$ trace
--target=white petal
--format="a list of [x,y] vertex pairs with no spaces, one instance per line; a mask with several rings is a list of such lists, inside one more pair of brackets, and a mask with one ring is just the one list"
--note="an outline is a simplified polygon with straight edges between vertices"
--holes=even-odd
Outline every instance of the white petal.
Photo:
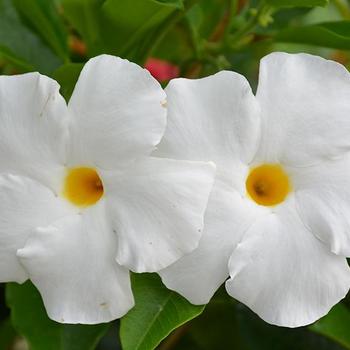
[[32,229],[39,225],[46,225],[53,221],[71,212],[65,202],[56,197],[52,191],[37,182],[27,178],[10,175],[6,176],[4,175],[0,177],[0,214],[0,282],[4,282],[15,281],[21,283],[27,279],[27,274],[20,264],[16,256],[16,250],[23,247]]
[[102,174],[105,188],[105,194],[111,219],[118,238],[117,261],[122,265],[127,267],[136,272],[148,272],[157,271],[171,264],[185,253],[191,251],[197,246],[202,233],[203,217],[209,195],[213,185],[215,168],[211,163],[170,160],[157,158],[148,158],[136,162],[121,175],[113,174]]
[[122,163],[132,160],[139,156],[150,154],[163,135],[166,121],[166,109],[161,105],[165,98],[165,94],[158,82],[152,77],[148,71],[131,62],[113,56],[103,55],[90,60],[84,66],[69,103],[69,108],[71,115],[71,122],[70,126],[71,136],[70,164],[91,164],[106,169],[114,169]]
[[30,236],[24,248],[18,251],[18,256],[29,273],[30,278],[39,290],[43,298],[46,309],[50,318],[60,323],[74,323],[93,324],[111,321],[124,315],[134,305],[128,270],[118,265],[115,260],[116,240],[112,231],[107,225],[102,201],[97,205],[83,212],[83,214],[66,217],[46,227],[38,228],[34,234]]
[[202,238],[197,249],[186,255],[176,262],[167,268],[159,272],[164,284],[170,289],[174,290],[189,300],[192,304],[204,304],[208,303],[212,296],[229,275],[228,268],[228,262],[234,247],[240,240],[245,230],[263,213],[250,200],[244,199],[235,191],[223,183],[217,181],[210,196],[207,210],[205,216],[205,224]]
[[262,142],[257,159],[264,161],[278,162],[289,165],[304,166],[318,163],[325,158],[332,158],[350,149],[350,74],[343,66],[335,62],[326,60],[320,57],[304,54],[272,53],[261,60],[257,96],[262,112]]
[[332,252],[350,257],[350,158],[350,154],[345,157],[335,161],[329,161],[313,167],[289,169],[293,179],[296,195],[296,200],[297,208],[302,219],[306,226],[318,237],[329,246]]
[[229,267],[231,279],[226,282],[227,291],[230,295],[247,305],[262,318],[269,323],[281,326],[293,327],[302,326],[313,322],[328,313],[328,311],[346,295],[350,285],[350,271],[345,258],[332,254],[324,244],[312,235],[305,227],[301,221],[295,209],[292,197],[289,203],[284,205],[275,212],[255,223],[248,231],[230,258]]
[[57,190],[57,181],[62,171],[65,160],[65,147],[64,142],[66,134],[66,122],[67,108],[64,100],[59,93],[59,86],[54,80],[36,73],[29,73],[24,75],[12,76],[0,76],[0,172],[13,173],[28,176],[36,179]]
[[234,72],[223,71],[212,76],[196,80],[182,79],[175,79],[171,81],[166,89],[167,96],[168,122],[165,135],[161,142],[155,155],[167,158],[194,160],[212,161],[216,163],[219,171],[223,171],[231,175],[235,170],[236,164],[242,161],[247,164],[255,154],[258,145],[260,134],[260,122],[258,105],[248,83],[244,77]]

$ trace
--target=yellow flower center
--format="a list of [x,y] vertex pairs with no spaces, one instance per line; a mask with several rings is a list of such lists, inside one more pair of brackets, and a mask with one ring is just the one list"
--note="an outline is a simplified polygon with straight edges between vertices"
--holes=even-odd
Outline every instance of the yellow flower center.
[[250,198],[260,205],[269,206],[273,206],[283,202],[288,194],[291,190],[291,187],[288,176],[280,165],[276,164],[264,164],[251,169],[246,181],[246,188]]
[[67,175],[65,179],[64,188],[64,196],[72,203],[78,206],[89,206],[95,204],[102,196],[104,192],[103,185],[101,180],[98,174],[95,169],[87,167],[78,167],[69,169]]

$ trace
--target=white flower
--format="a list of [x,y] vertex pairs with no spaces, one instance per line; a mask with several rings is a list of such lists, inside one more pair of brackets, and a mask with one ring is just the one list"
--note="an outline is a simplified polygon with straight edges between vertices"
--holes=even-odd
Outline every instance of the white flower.
[[214,166],[208,163],[153,158],[149,156],[163,135],[166,121],[166,110],[163,105],[165,93],[147,71],[132,63],[112,56],[100,56],[89,61],[84,67],[68,105],[59,94],[59,86],[55,81],[36,73],[0,78],[0,281],[24,281],[29,277],[40,291],[50,318],[60,322],[77,323],[95,323],[104,322],[120,317],[132,307],[134,302],[130,284],[128,269],[138,272],[159,270],[198,246],[206,204],[214,179]]
[[346,295],[350,285],[350,272],[345,257],[350,255],[350,157],[344,153],[350,149],[350,75],[342,65],[310,55],[275,53],[264,58],[261,63],[258,90],[255,98],[244,76],[231,72],[221,72],[213,76],[197,80],[175,79],[167,88],[169,120],[167,130],[156,154],[160,156],[191,160],[214,161],[217,166],[217,178],[208,204],[203,235],[199,248],[160,273],[165,284],[183,295],[195,304],[206,304],[218,287],[231,275],[225,286],[228,293],[247,305],[267,322],[279,325],[293,327],[311,323],[328,312],[330,308]]

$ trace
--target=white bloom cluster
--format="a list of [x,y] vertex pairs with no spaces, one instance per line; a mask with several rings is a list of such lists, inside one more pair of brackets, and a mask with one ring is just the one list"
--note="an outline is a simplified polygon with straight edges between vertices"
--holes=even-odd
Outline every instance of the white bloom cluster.
[[245,77],[227,70],[199,80],[173,79],[164,91],[147,71],[128,61],[105,55],[90,60],[83,69],[68,105],[61,96],[57,82],[36,73],[0,78],[0,282],[31,280],[41,293],[49,316],[59,322],[91,324],[110,321],[125,314],[134,304],[128,272],[159,272],[165,285],[195,304],[206,304],[224,281],[229,294],[247,305],[269,323],[292,327],[308,324],[326,314],[332,306],[345,296],[350,286],[350,271],[346,259],[350,254],[350,73],[340,64],[306,54],[272,53],[261,61],[258,90],[255,97]]

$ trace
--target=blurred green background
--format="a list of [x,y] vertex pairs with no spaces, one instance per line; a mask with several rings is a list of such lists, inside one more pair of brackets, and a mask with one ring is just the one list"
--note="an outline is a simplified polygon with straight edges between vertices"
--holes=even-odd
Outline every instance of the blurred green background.
[[[350,0],[269,0],[259,1],[237,0],[0,0],[0,73],[7,75],[38,71],[59,81],[62,93],[68,101],[84,62],[91,57],[104,53],[120,56],[146,67],[165,87],[168,80],[177,76],[196,78],[212,74],[223,69],[233,70],[244,74],[255,90],[260,58],[273,51],[306,52],[333,59],[350,68]],[[21,286],[14,284],[0,284],[0,350],[114,350],[121,349],[121,342],[124,350],[146,350],[158,347],[162,350],[334,350],[350,349],[350,298],[344,300],[324,318],[309,327],[290,329],[268,325],[243,305],[228,297],[222,287],[205,308],[192,306],[176,294],[165,289],[156,275],[147,274],[132,278],[137,308],[121,320],[98,326],[60,325],[48,319],[39,294],[29,281]]]

